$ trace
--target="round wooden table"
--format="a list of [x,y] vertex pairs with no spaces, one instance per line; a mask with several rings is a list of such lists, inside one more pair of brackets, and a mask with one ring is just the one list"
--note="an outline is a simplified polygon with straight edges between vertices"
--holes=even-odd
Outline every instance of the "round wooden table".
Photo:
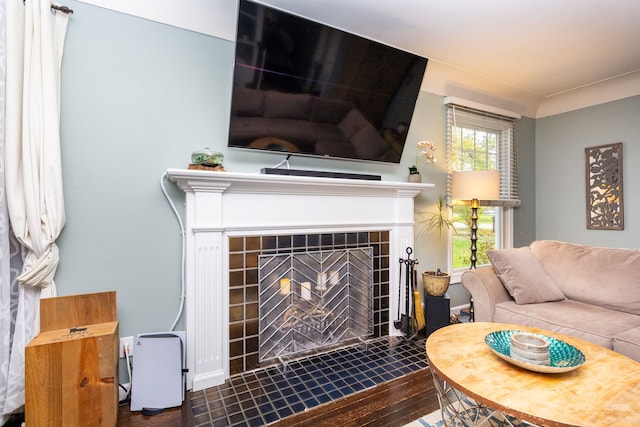
[[[479,403],[478,407],[488,412],[495,411],[536,425],[547,426],[640,426],[640,364],[625,356],[586,341],[539,329],[509,324],[477,322],[454,324],[438,330],[430,335],[426,343],[426,353],[442,407],[452,402],[452,396],[463,394]],[[586,358],[586,362],[574,370],[562,373],[540,373],[517,367],[495,355],[485,342],[486,335],[497,330],[518,330],[544,334],[561,340],[581,350]]]

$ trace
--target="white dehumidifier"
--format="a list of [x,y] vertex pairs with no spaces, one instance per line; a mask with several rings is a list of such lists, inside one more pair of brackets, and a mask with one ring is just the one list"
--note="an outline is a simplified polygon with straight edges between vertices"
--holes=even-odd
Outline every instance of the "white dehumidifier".
[[141,334],[136,336],[133,345],[133,362],[131,384],[131,411],[145,411],[153,413],[166,408],[170,408],[182,405],[185,395],[186,377],[185,379],[186,349],[185,341],[186,336],[184,331]]

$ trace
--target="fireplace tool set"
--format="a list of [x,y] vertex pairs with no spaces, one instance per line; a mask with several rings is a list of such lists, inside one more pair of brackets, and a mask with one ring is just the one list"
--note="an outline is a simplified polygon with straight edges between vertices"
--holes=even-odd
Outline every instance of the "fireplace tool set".
[[[397,320],[394,321],[394,327],[402,332],[410,339],[416,338],[421,331],[425,328],[425,319],[417,283],[417,272],[414,266],[419,263],[417,259],[412,259],[411,256],[413,250],[410,246],[406,248],[407,258],[399,258],[398,305],[398,313]],[[405,293],[405,311],[402,315],[400,312],[401,298],[401,290],[403,286],[403,264],[405,279],[404,283]]]

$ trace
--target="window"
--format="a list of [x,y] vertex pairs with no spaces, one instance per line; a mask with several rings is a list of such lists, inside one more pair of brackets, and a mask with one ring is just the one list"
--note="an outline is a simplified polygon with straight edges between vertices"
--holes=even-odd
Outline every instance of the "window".
[[[500,201],[481,201],[478,211],[476,253],[477,260],[476,266],[490,263],[485,251],[490,249],[513,247],[512,230],[512,208],[519,205],[516,155],[513,118],[449,103],[447,115],[447,150],[449,171],[500,170]],[[471,209],[469,205],[458,201],[451,210],[456,232],[452,234],[450,271],[455,275],[459,275],[470,268],[471,246]]]

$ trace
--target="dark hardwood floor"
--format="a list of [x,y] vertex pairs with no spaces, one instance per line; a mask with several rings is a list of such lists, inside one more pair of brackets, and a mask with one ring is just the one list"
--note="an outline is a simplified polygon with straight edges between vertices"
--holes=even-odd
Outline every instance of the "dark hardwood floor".
[[431,374],[428,369],[424,369],[383,384],[368,390],[345,397],[333,402],[287,418],[272,425],[280,427],[289,426],[333,426],[348,427],[352,426],[387,427],[401,426],[433,411],[439,408],[438,402]]
[[[386,427],[402,426],[439,408],[438,402],[432,378],[428,369],[423,369],[364,391],[347,396],[277,422],[271,425],[278,427],[315,426],[330,426],[349,427],[353,426]],[[133,426],[168,427],[180,426],[194,427],[194,423],[189,396],[188,394],[182,407],[169,409],[155,416],[145,416],[139,413],[131,413],[128,406],[120,407],[117,427]]]
[[136,427],[140,426],[151,427],[194,427],[194,419],[191,407],[190,393],[187,393],[184,401],[182,407],[172,408],[166,410],[156,415],[150,416],[144,415],[140,412],[131,412],[129,404],[124,405],[119,407],[117,427]]

